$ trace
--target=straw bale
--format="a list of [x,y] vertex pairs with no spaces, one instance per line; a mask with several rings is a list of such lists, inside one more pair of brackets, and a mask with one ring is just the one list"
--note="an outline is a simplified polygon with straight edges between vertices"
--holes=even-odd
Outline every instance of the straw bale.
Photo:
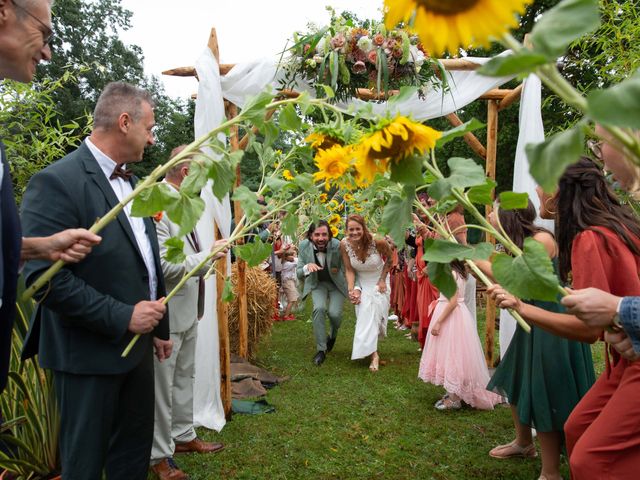
[[[246,272],[248,322],[248,358],[253,359],[257,350],[258,345],[262,338],[270,334],[275,310],[275,301],[277,294],[277,284],[272,276],[257,267],[251,268],[247,266]],[[235,297],[233,301],[229,303],[228,314],[230,341],[230,351],[239,355],[239,304],[237,286],[237,266],[234,262],[232,269],[232,278],[233,290]]]

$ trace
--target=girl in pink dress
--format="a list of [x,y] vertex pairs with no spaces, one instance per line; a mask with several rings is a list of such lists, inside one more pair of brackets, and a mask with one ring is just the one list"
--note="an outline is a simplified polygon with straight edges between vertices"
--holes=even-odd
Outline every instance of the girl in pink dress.
[[453,261],[451,265],[458,291],[448,300],[442,293],[434,309],[420,363],[419,376],[424,382],[443,386],[448,393],[434,405],[437,410],[460,409],[463,401],[474,408],[483,409],[493,409],[494,405],[503,402],[502,397],[485,389],[490,378],[477,332],[475,321],[464,302],[464,294],[467,275],[463,262]]

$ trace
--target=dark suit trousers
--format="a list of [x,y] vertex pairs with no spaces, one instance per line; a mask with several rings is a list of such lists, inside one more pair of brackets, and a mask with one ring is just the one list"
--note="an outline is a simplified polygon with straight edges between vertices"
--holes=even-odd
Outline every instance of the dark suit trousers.
[[153,360],[151,349],[136,368],[126,373],[115,375],[81,375],[55,371],[54,376],[61,417],[60,447],[63,479],[68,480],[100,480],[104,469],[107,480],[146,480],[153,437],[154,403]]

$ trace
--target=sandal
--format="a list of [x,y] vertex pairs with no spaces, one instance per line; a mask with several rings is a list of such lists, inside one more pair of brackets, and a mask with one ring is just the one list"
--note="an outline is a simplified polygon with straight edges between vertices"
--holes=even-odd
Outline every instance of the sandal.
[[437,410],[458,410],[462,408],[462,404],[461,400],[455,400],[457,401],[452,400],[448,395],[437,402],[434,406]]
[[489,455],[494,458],[504,459],[520,457],[523,458],[534,458],[538,456],[534,443],[532,443],[527,446],[523,447],[517,444],[515,440],[510,443],[505,445],[501,445],[494,448],[489,452]]

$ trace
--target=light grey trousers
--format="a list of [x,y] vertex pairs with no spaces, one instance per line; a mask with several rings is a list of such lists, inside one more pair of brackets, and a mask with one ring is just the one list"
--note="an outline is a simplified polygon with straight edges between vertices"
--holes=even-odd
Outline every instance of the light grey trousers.
[[195,368],[195,353],[198,323],[194,322],[193,326],[184,332],[171,333],[170,337],[173,341],[173,351],[171,357],[160,362],[155,358],[154,362],[155,402],[154,435],[151,456],[151,465],[158,463],[165,458],[172,457],[175,451],[175,442],[182,443],[188,442],[197,437],[193,425],[193,391]]
[[311,291],[313,306],[312,321],[317,351],[326,351],[327,332],[325,325],[325,314],[328,315],[330,323],[330,336],[335,338],[342,321],[342,311],[345,298],[343,295],[331,281],[322,281]]

